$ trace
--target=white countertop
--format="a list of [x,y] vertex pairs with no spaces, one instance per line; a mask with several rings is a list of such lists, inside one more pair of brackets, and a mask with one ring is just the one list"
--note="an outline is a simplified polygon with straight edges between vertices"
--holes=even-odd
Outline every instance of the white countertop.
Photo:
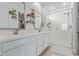
[[12,40],[16,40],[20,38],[27,37],[35,35],[38,35],[50,32],[48,31],[44,32],[40,32],[32,33],[27,34],[29,33],[20,33],[16,35],[0,35],[0,43],[3,42],[9,41]]

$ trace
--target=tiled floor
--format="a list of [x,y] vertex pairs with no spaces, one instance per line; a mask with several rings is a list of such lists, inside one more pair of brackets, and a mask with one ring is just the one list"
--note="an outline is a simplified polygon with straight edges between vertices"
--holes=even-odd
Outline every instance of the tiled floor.
[[62,56],[62,55],[53,51],[53,47],[51,46],[50,46],[39,56]]

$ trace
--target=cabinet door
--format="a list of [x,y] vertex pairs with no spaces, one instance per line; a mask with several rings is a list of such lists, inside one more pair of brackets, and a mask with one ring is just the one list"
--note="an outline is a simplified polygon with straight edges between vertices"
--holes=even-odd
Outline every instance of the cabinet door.
[[18,47],[10,51],[6,52],[3,53],[4,56],[27,56],[27,50],[26,46],[20,46],[22,47]]
[[44,40],[42,38],[38,38],[40,39],[37,39],[37,48],[38,48],[42,45],[44,45]]
[[44,34],[40,34],[37,39],[37,55],[39,55],[47,48],[48,44],[48,33]]
[[36,40],[34,40],[32,41],[28,44],[28,56],[36,56]]
[[47,34],[44,34],[43,41],[44,39],[44,49],[46,49],[48,47],[49,43],[49,35],[48,37],[49,33],[45,33]]
[[44,50],[44,45],[42,45],[38,47],[37,50],[37,55],[39,56]]

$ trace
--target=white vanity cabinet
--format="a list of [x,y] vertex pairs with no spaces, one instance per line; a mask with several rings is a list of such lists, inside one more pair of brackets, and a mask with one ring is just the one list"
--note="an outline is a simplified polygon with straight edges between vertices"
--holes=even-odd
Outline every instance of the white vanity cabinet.
[[2,49],[1,47],[2,51],[1,49],[2,53],[0,53],[4,56],[36,56],[36,42],[35,37],[31,37],[33,36],[29,37],[26,37],[15,40],[6,42],[4,42],[0,45],[2,45]]
[[32,35],[28,36],[20,37],[15,38],[14,36],[14,38],[10,40],[11,39],[4,41],[3,40],[0,44],[0,55],[5,56],[38,56],[48,47],[49,43],[48,42],[49,38],[48,34],[49,35],[48,33],[40,33]]
[[37,37],[37,55],[39,55],[43,52],[44,46],[44,40],[43,40],[41,35],[40,35],[38,36]]
[[30,42],[27,44],[27,55],[30,56],[36,56],[36,40],[34,40]]
[[[7,42],[3,42],[2,45],[2,55],[5,56],[22,56],[20,55],[24,56],[22,55],[27,55],[27,51],[26,46],[24,41],[23,43],[24,39],[19,39],[21,40],[16,40]],[[26,52],[26,53],[25,54],[25,52]]]
[[48,33],[43,33],[39,35],[38,34],[37,41],[37,55],[39,55],[48,47],[49,43],[48,39],[49,41],[49,38]]
[[49,45],[49,33],[45,33],[47,34],[44,34],[44,49],[46,49]]
[[20,46],[22,47],[18,47],[11,50],[7,52],[4,52],[3,55],[6,56],[27,56],[27,50],[26,46]]

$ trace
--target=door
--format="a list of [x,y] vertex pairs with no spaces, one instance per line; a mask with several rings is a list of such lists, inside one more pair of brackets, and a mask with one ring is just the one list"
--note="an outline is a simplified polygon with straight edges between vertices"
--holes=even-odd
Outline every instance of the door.
[[[53,29],[54,27],[53,32],[53,38],[52,42],[55,46],[52,48],[56,48],[56,46],[57,46],[62,48],[58,48],[60,49],[57,48],[58,51],[61,52],[68,51],[65,49],[66,48],[72,49],[72,10],[64,10],[66,11],[61,11],[53,14],[52,16],[54,20]],[[62,49],[63,46],[64,47],[66,47],[64,48]],[[61,50],[62,51],[60,51],[60,50]],[[71,53],[72,53],[72,52],[71,51]],[[65,56],[65,53],[64,54]]]
[[71,12],[73,11],[69,10],[64,10],[66,11],[63,11],[53,14],[54,20],[55,21],[54,24],[54,33],[52,34],[54,34],[53,38],[54,36],[53,43],[56,44],[64,46],[69,47],[71,48],[72,46],[71,42],[72,44],[72,22],[71,15],[72,17]]

